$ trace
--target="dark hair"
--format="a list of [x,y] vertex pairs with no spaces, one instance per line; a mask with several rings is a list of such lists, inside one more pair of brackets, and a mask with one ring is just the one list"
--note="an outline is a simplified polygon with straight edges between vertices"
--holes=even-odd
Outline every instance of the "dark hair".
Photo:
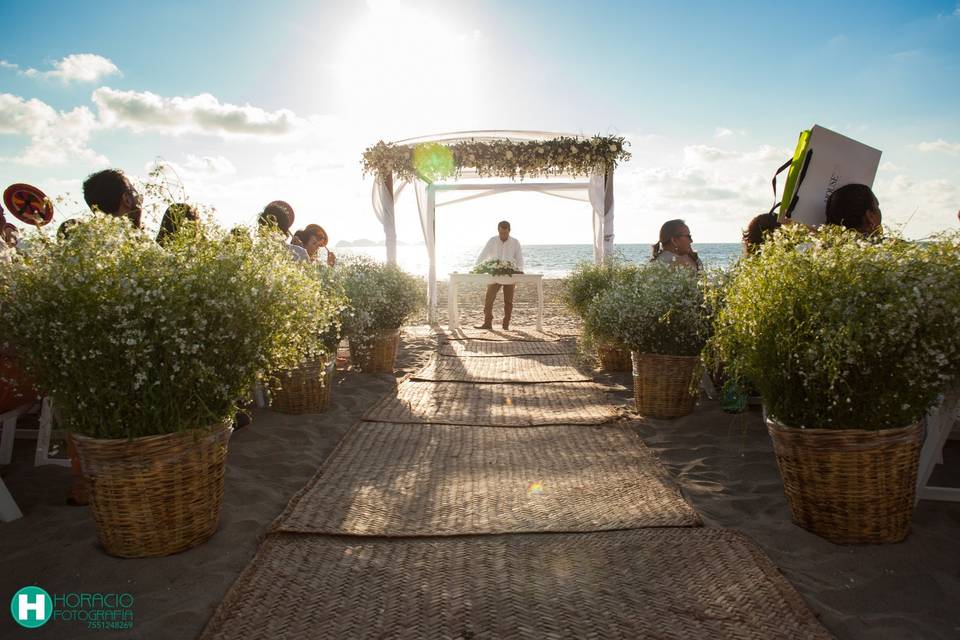
[[743,232],[742,239],[747,249],[748,253],[752,254],[762,245],[768,235],[782,226],[778,221],[776,214],[770,212],[755,216],[748,224],[747,228]]
[[498,229],[503,228],[510,230],[511,226],[509,222],[505,220],[501,220],[497,225]]
[[258,217],[258,225],[274,225],[286,235],[290,235],[290,230],[293,220],[293,209],[286,203],[282,201],[274,201],[265,206],[263,210]]
[[81,224],[80,220],[74,218],[66,220],[58,226],[56,235],[59,240],[63,240],[68,239],[74,228]]
[[162,245],[183,226],[183,222],[190,221],[195,222],[199,220],[199,216],[196,210],[190,205],[186,203],[175,203],[168,206],[162,218],[156,239],[157,242]]
[[123,172],[118,169],[106,169],[89,175],[83,184],[84,199],[89,207],[110,215],[118,215],[123,195],[129,191],[129,185]]
[[655,261],[663,251],[663,246],[671,242],[673,237],[677,236],[682,227],[687,225],[683,219],[675,219],[665,222],[661,227],[658,242],[652,245],[652,256],[651,261]]
[[878,199],[868,186],[861,184],[848,184],[837,189],[831,193],[826,202],[826,223],[843,226],[848,229],[861,230],[864,226],[867,212],[878,209]]

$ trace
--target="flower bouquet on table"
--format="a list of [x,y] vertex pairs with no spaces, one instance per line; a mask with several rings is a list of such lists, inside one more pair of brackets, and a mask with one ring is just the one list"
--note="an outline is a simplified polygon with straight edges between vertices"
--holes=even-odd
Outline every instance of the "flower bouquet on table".
[[379,263],[365,258],[355,258],[337,267],[350,305],[342,313],[343,329],[349,340],[352,365],[363,371],[371,373],[393,373],[399,339],[399,329],[410,316],[423,307],[426,296],[424,281],[403,271],[395,265]]
[[57,420],[71,434],[90,493],[90,501],[100,541],[108,553],[124,557],[167,555],[201,544],[216,531],[223,492],[225,455],[237,402],[247,398],[260,372],[289,368],[315,349],[316,336],[335,323],[342,301],[316,278],[304,277],[304,266],[291,260],[288,249],[271,239],[228,235],[214,228],[185,228],[162,247],[123,220],[97,215],[73,228],[69,238],[54,243],[39,237],[29,255],[0,271],[0,331],[18,351],[20,361],[45,395],[53,397]]
[[700,353],[708,337],[710,326],[705,306],[701,284],[696,273],[689,269],[673,267],[662,263],[650,263],[640,267],[592,299],[587,307],[584,330],[604,342],[624,345],[632,351],[635,400],[638,413],[656,418],[672,418],[690,414],[696,404],[699,375]]
[[[586,317],[589,305],[595,297],[615,285],[634,275],[638,269],[637,265],[617,259],[598,264],[585,262],[578,263],[570,275],[563,280],[560,298],[563,304],[582,320]],[[581,336],[581,346],[585,352],[592,351],[595,346],[601,369],[605,371],[630,371],[632,367],[630,350],[622,344],[597,339],[591,332],[585,329]]]
[[483,262],[476,266],[471,271],[472,274],[486,274],[496,276],[508,276],[521,273],[512,262],[495,259],[491,259]]
[[892,238],[879,243],[853,232],[824,226],[815,234],[803,228],[785,229],[757,255],[742,262],[727,292],[709,354],[724,363],[730,376],[752,382],[760,391],[768,413],[768,424],[794,522],[836,543],[896,542],[906,537],[912,516],[919,451],[923,440],[922,419],[960,370],[960,234],[942,235],[919,244]]

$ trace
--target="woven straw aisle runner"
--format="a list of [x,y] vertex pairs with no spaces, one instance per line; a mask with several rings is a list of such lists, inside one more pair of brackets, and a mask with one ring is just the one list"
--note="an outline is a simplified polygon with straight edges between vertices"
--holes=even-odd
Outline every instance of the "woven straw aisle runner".
[[562,424],[601,424],[614,418],[616,413],[602,386],[591,382],[575,383],[554,383],[533,385],[511,384],[469,384],[457,382],[432,382],[408,380],[399,385],[396,393],[383,398],[363,415],[363,420],[378,422],[447,424],[517,427]]
[[619,425],[542,427],[537,429],[467,428],[460,426],[366,423],[354,426],[314,479],[292,500],[273,528],[280,531],[393,537],[408,536],[439,536],[496,533],[588,531],[667,526],[698,526],[701,521],[659,463],[635,433]]
[[584,374],[573,365],[569,356],[564,354],[555,355],[529,355],[509,357],[462,357],[435,355],[427,365],[410,377],[414,380],[429,381],[450,381],[480,383],[533,383],[556,382],[583,382],[592,381],[592,376]]
[[482,356],[491,357],[539,355],[573,354],[577,353],[576,343],[568,340],[547,342],[527,341],[462,340],[452,340],[443,342],[438,345],[437,354],[445,356],[478,357]]
[[[696,527],[700,519],[674,487],[661,465],[632,433],[620,427],[543,426],[601,424],[616,415],[600,386],[590,382],[531,384],[407,381],[376,405],[354,426],[311,482],[294,497],[204,630],[204,640],[386,638],[411,639],[672,638],[762,639],[829,638],[797,594],[753,543],[737,532]],[[557,341],[559,336],[535,332],[485,332],[462,330],[450,339],[469,340],[458,355],[477,348],[472,340]],[[485,360],[514,360],[494,367],[499,372],[520,370],[522,356],[555,355],[504,345],[518,354]],[[456,425],[540,427],[535,429],[467,428]],[[593,533],[538,533],[545,531],[598,531]],[[627,526],[663,528],[616,530]],[[476,374],[475,364],[461,370]]]
[[799,597],[757,546],[739,532],[717,529],[647,529],[586,534],[532,534],[396,540],[278,533],[268,536],[254,560],[236,582],[201,636],[206,640],[334,640],[366,638],[408,640],[472,639],[477,640],[567,638],[667,639],[822,640],[829,638]]

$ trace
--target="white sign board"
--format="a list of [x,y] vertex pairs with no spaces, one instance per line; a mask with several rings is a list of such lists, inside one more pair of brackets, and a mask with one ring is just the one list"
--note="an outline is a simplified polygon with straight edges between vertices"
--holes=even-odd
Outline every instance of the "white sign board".
[[825,208],[827,199],[837,188],[849,184],[864,184],[872,187],[879,165],[881,151],[822,127],[815,125],[811,130],[808,146],[810,153],[805,169],[801,172],[802,180],[795,192],[796,201],[790,213],[792,220],[811,226],[819,226],[825,222]]

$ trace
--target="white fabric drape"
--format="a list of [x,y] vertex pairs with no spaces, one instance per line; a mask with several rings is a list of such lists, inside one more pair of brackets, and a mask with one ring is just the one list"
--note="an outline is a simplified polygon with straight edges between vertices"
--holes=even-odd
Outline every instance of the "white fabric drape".
[[395,217],[395,197],[392,176],[377,177],[372,194],[372,202],[374,211],[377,218],[383,226],[385,235],[386,256],[388,264],[396,264],[396,253],[397,241]]
[[588,192],[593,211],[594,253],[595,262],[599,264],[613,256],[614,234],[613,171],[608,171],[604,174],[598,174],[591,177]]
[[428,254],[429,261],[427,285],[428,320],[430,324],[436,323],[437,311],[436,247],[435,236],[435,193],[424,181],[416,179],[414,183],[417,202],[424,239]]

